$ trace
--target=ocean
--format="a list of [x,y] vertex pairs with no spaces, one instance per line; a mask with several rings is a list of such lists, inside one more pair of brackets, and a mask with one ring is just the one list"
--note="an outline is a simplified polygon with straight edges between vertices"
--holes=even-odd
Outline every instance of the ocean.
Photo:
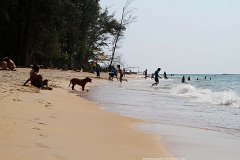
[[[88,96],[92,100],[98,102],[102,109],[111,112],[116,112],[122,115],[136,118],[144,120],[148,122],[152,122],[154,125],[148,125],[146,128],[155,132],[163,133],[156,125],[163,125],[203,130],[216,132],[226,137],[230,136],[234,141],[236,147],[240,147],[240,75],[200,74],[192,74],[190,75],[184,75],[187,83],[181,83],[181,79],[183,75],[179,75],[169,76],[168,79],[160,79],[159,85],[151,87],[154,80],[150,78],[144,79],[141,74],[136,80],[121,83],[115,79],[115,81],[107,81],[104,85],[98,86],[92,89]],[[190,76],[191,80],[187,80],[187,76]]]
[[[171,76],[166,80],[161,78],[158,86],[150,87],[154,80],[141,78],[120,84],[118,81],[108,81],[104,86],[95,87],[94,92],[90,92],[90,97],[99,103],[106,111],[117,112],[123,115],[137,118],[159,123],[207,129],[213,130],[233,135],[240,136],[240,75],[199,75],[195,74],[193,75],[185,75],[186,79],[186,83],[181,83],[181,77],[184,75],[177,75]],[[190,76],[191,80],[189,82],[186,78]]]

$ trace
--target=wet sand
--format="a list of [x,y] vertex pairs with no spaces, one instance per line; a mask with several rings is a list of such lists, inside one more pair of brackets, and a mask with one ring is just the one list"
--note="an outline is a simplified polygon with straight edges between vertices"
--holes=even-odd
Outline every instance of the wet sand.
[[87,94],[88,92],[82,92],[78,85],[75,89],[78,91],[71,91],[68,85],[71,78],[84,78],[88,76],[94,79],[92,84],[87,84],[86,89],[90,92],[95,92],[91,86],[96,85],[100,85],[107,77],[106,73],[101,79],[95,79],[95,74],[79,72],[42,69],[40,72],[44,78],[50,79],[50,86],[53,87],[53,91],[45,90],[40,90],[31,86],[21,86],[29,76],[30,69],[18,68],[17,71],[0,71],[0,86],[1,84],[0,93],[0,160],[10,160],[14,159],[23,160],[40,160],[44,159],[55,160],[79,160],[83,159],[94,160],[114,160],[126,160],[143,159],[155,157],[160,158],[169,157],[169,155],[161,144],[158,137],[140,131],[135,129],[135,125],[145,123],[141,121],[112,113],[104,112],[93,102],[88,101],[82,98],[82,94]]

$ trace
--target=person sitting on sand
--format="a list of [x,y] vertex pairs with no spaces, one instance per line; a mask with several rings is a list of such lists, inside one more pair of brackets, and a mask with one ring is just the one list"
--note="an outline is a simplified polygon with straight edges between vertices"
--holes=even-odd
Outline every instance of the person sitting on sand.
[[5,70],[10,69],[8,70],[16,71],[16,65],[15,64],[10,58],[6,57],[2,59],[1,64],[0,64],[2,69]]
[[1,61],[0,66],[2,70],[7,70],[7,62],[5,61]]
[[35,87],[43,89],[47,89],[52,90],[52,88],[48,87],[48,81],[46,78],[43,82],[43,79],[41,75],[38,75],[39,70],[39,66],[35,65],[34,66],[33,64],[32,69],[30,73],[30,78],[23,84],[25,85],[30,81],[31,81],[31,85],[35,86]]
[[156,87],[159,83],[159,75],[158,75],[161,69],[162,68],[158,68],[155,72],[154,75],[155,81],[156,82],[152,84],[152,86],[156,85]]

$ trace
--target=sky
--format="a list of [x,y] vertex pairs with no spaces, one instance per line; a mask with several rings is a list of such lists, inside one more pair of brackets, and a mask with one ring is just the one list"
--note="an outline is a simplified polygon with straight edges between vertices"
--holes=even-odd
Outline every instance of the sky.
[[[129,66],[140,67],[136,69],[142,71],[146,69],[153,73],[158,67],[162,68],[162,72],[165,71],[168,73],[211,73],[215,74],[232,73],[240,73],[240,0],[135,0],[130,4],[130,8],[136,8],[133,15],[137,16],[137,20],[128,27],[125,33],[125,38],[121,43],[121,47],[117,52],[122,55],[124,60]],[[110,7],[111,12],[116,10],[116,17],[120,18],[122,8],[127,0],[100,0],[101,8]]]

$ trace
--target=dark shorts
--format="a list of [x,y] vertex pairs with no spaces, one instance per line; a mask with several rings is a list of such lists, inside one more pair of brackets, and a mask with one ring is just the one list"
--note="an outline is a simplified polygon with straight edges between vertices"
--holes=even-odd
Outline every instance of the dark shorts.
[[42,86],[47,86],[48,85],[48,81],[46,78],[43,82],[43,79],[41,75],[38,75],[32,82],[31,84],[36,87],[39,88],[44,87]]
[[159,78],[157,78],[159,77],[155,78],[155,82],[158,83],[159,83]]

